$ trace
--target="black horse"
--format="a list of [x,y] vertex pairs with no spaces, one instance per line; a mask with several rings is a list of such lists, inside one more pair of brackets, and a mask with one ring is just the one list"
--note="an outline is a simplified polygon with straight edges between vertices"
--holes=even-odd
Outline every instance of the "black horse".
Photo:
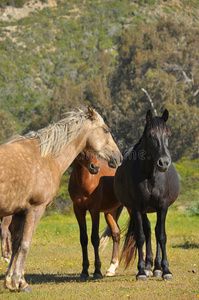
[[[147,276],[162,276],[164,280],[173,280],[172,274],[169,270],[169,265],[166,253],[166,240],[165,223],[168,207],[175,201],[178,196],[180,189],[179,177],[171,161],[171,157],[168,148],[168,138],[171,133],[166,124],[169,114],[166,109],[161,117],[152,117],[151,109],[147,111],[145,128],[142,136],[137,144],[129,148],[124,154],[124,159],[122,165],[117,169],[115,177],[115,194],[119,201],[132,211],[129,226],[124,245],[121,258],[126,257],[126,267],[128,267],[132,258],[134,259],[138,248],[138,269],[137,280],[147,280]],[[153,258],[151,244],[151,232],[150,223],[145,213],[157,212],[157,221],[155,229],[157,247],[153,273],[152,274]],[[143,255],[143,245],[146,240],[146,257],[144,262]]]

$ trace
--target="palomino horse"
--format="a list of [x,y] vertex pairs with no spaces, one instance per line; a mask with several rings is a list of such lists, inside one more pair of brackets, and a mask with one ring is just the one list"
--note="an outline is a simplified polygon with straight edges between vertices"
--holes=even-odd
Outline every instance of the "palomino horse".
[[117,209],[121,204],[116,198],[114,192],[113,185],[115,170],[108,167],[105,161],[99,160],[92,154],[84,150],[77,157],[74,161],[69,183],[69,193],[72,200],[75,214],[79,225],[80,233],[80,239],[83,257],[83,267],[81,275],[80,275],[82,279],[87,279],[89,276],[88,272],[89,264],[87,248],[88,240],[86,222],[86,210],[90,212],[92,220],[92,230],[91,239],[95,255],[95,265],[94,278],[98,279],[102,278],[101,269],[101,263],[98,250],[99,246],[99,220],[100,212],[104,212],[106,220],[111,230],[113,241],[113,250],[111,264],[105,276],[113,276],[118,265],[120,231],[117,222],[117,214],[116,216]]
[[[152,271],[153,257],[151,247],[151,234],[150,223],[147,217],[146,213],[151,212],[157,212],[157,223],[155,228],[157,248],[156,253],[155,264],[153,274],[155,276],[162,276],[166,280],[170,280],[173,278],[169,268],[166,252],[166,242],[165,221],[168,208],[177,198],[180,190],[179,177],[172,163],[168,148],[168,137],[171,133],[166,124],[169,115],[166,109],[161,117],[153,117],[150,109],[146,115],[146,123],[143,135],[135,146],[130,148],[126,151],[122,165],[116,171],[114,187],[116,196],[123,205],[132,210],[129,226],[123,250],[122,257],[126,257],[126,268],[136,253],[136,249],[138,249],[138,269],[137,280],[147,280],[147,275],[151,275]],[[146,239],[146,258],[144,263],[142,248]],[[162,260],[159,253],[162,252]]]
[[17,136],[0,147],[0,218],[13,214],[12,224],[13,228],[12,239],[12,254],[11,259],[5,279],[5,287],[13,291],[31,291],[27,283],[24,278],[24,269],[26,259],[33,235],[38,223],[46,208],[53,200],[59,188],[61,177],[66,170],[78,154],[84,149],[95,152],[106,160],[111,167],[116,167],[122,162],[122,156],[112,138],[108,128],[99,114],[89,106],[88,110],[73,112],[67,117],[56,123],[35,132],[31,132],[24,136]]

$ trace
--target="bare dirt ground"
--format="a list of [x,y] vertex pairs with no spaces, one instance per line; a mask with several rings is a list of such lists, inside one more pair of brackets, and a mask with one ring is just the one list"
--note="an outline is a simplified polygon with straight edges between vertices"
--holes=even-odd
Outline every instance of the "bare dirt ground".
[[28,16],[29,13],[34,11],[37,10],[41,10],[46,7],[56,7],[57,5],[56,1],[54,0],[48,0],[47,3],[42,3],[38,0],[30,0],[21,8],[16,8],[12,6],[9,6],[5,9],[4,10],[0,9],[0,21],[9,21],[18,20],[27,16]]

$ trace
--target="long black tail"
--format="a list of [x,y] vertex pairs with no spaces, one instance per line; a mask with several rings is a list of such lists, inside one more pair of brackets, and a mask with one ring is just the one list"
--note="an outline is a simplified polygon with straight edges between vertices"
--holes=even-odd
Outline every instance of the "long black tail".
[[132,216],[130,218],[128,229],[123,247],[122,253],[120,259],[120,263],[125,257],[125,268],[128,268],[132,259],[135,260],[137,252],[136,237],[135,227],[135,223]]

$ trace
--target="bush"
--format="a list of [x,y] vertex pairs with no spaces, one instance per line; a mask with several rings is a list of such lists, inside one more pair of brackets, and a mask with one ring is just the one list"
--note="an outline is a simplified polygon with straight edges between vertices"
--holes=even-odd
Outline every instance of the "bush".
[[28,1],[26,0],[1,0],[0,7],[3,8],[6,6],[22,7],[23,7],[23,5]]
[[197,203],[195,203],[191,205],[188,207],[187,206],[186,212],[188,216],[199,216],[199,202]]
[[[191,210],[195,210],[197,208],[199,196],[199,159],[191,160],[190,160],[186,158],[183,158],[175,164],[175,167],[178,173],[179,173],[180,179],[181,188],[180,195],[178,199],[181,202],[189,206]],[[195,208],[195,203],[197,204]],[[192,207],[191,209],[192,205],[193,203],[193,209]]]

